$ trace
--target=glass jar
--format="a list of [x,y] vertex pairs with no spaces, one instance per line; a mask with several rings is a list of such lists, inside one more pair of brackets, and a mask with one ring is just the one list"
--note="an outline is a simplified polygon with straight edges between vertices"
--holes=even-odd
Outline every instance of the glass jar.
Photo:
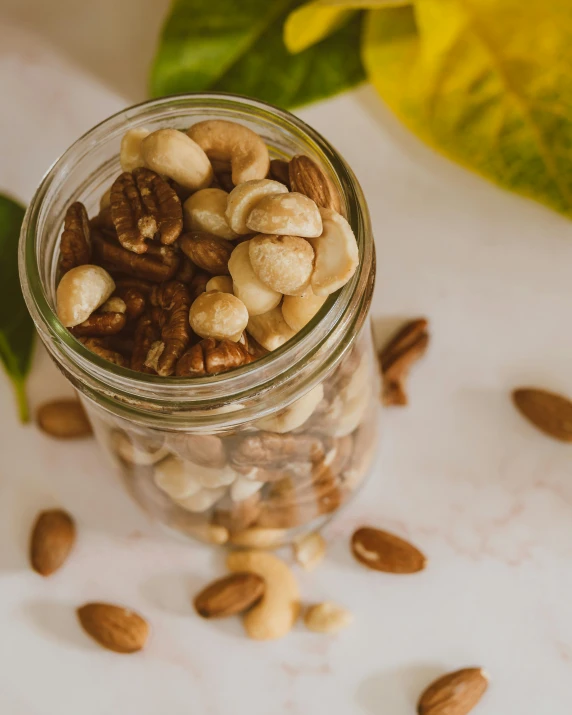
[[[169,529],[216,543],[251,547],[287,543],[301,532],[318,528],[351,498],[369,470],[376,444],[379,385],[368,316],[375,276],[375,255],[369,216],[362,192],[350,168],[325,139],[293,115],[261,102],[225,94],[178,95],[144,103],[116,114],[84,135],[56,162],[40,185],[26,213],[20,244],[20,272],[25,298],[41,338],[57,366],[75,387],[93,424],[96,437],[119,470],[126,487],[140,505]],[[103,360],[80,343],[60,323],[54,311],[59,241],[66,209],[74,200],[83,202],[91,216],[98,212],[99,200],[120,171],[119,150],[123,132],[133,127],[184,129],[196,121],[215,118],[236,121],[253,129],[267,142],[272,158],[288,159],[297,153],[310,156],[328,174],[342,195],[343,209],[359,243],[360,263],[355,275],[341,290],[330,296],[312,321],[283,346],[252,363],[226,373],[200,378],[168,378],[135,372]]]

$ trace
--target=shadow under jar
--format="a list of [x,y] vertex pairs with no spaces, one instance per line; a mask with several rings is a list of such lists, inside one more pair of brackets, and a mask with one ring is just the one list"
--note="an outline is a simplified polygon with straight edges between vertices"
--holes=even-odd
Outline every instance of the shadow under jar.
[[[376,448],[379,384],[368,316],[375,276],[375,254],[368,211],[359,185],[347,164],[319,134],[290,114],[260,102],[224,94],[196,94],[171,97],[134,106],[104,121],[73,144],[47,174],[37,191],[25,216],[20,245],[20,274],[26,301],[39,333],[54,362],[78,392],[103,449],[114,461],[129,492],[145,510],[171,530],[218,544],[228,543],[238,546],[264,546],[286,544],[301,532],[319,528],[354,495],[369,470]],[[297,154],[309,155],[328,175],[342,196],[342,208],[357,238],[360,258],[356,273],[342,289],[330,295],[316,316],[286,344],[249,364],[215,376],[180,378],[141,373],[110,363],[89,350],[60,323],[54,309],[58,270],[59,243],[65,212],[73,201],[82,201],[91,217],[98,213],[100,199],[120,171],[119,158],[120,141],[126,130],[138,127],[184,129],[204,119],[226,119],[250,127],[266,141],[272,158],[288,159]],[[311,409],[299,410],[301,404],[311,405]]]

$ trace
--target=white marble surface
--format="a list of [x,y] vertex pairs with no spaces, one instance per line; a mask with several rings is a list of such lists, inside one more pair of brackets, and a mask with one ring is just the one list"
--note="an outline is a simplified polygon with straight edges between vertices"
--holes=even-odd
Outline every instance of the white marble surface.
[[[169,540],[132,505],[100,461],[95,443],[55,444],[31,426],[19,426],[8,382],[0,375],[0,712],[4,715],[109,715],[122,714],[281,715],[411,715],[421,686],[440,672],[470,664],[485,665],[493,679],[478,714],[561,715],[572,710],[572,448],[543,438],[515,414],[507,395],[513,386],[529,383],[572,394],[572,334],[568,327],[572,289],[572,224],[540,207],[502,192],[431,153],[397,125],[367,88],[301,112],[303,116],[325,134],[351,162],[364,186],[375,224],[379,271],[373,318],[379,328],[387,318],[429,315],[434,336],[429,354],[410,380],[411,407],[385,413],[381,459],[359,499],[327,530],[330,547],[326,562],[314,575],[299,574],[305,600],[336,599],[355,612],[355,625],[334,639],[297,629],[284,641],[265,644],[247,641],[238,622],[206,623],[193,616],[189,595],[222,570],[222,557],[207,548]],[[65,16],[77,3],[61,2],[41,14],[42,3],[3,0],[0,11],[0,187],[27,201],[45,169],[70,142],[97,121],[143,95],[143,64],[152,52],[149,24],[136,23],[134,62],[113,73],[103,59],[105,47],[65,33]],[[93,598],[125,603],[144,612],[154,626],[153,637],[146,652],[127,658],[100,650],[77,628],[73,608]],[[378,524],[411,538],[430,555],[429,568],[420,575],[398,578],[370,572],[351,562],[347,536],[361,523]],[[76,551],[63,571],[45,581],[29,570],[26,551],[30,523],[39,508],[63,504],[77,517],[80,536]],[[28,385],[32,404],[70,391],[40,350]],[[158,17],[166,3],[145,3]],[[79,21],[101,28],[82,11]],[[135,12],[136,3],[129,1],[124,12]],[[122,6],[105,1],[95,8]]]

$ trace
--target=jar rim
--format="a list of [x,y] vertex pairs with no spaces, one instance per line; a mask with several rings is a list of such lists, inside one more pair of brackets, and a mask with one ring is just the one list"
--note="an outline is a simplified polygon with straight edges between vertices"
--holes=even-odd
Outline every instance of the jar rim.
[[[333,333],[341,333],[357,319],[360,325],[365,318],[373,286],[372,267],[375,259],[369,214],[361,188],[348,164],[321,134],[292,114],[262,101],[227,93],[211,92],[180,94],[146,101],[123,109],[99,123],[76,140],[52,165],[44,176],[29,205],[23,222],[19,250],[20,279],[28,308],[49,350],[56,356],[66,360],[66,366],[80,383],[87,384],[89,393],[107,395],[109,399],[122,401],[127,408],[142,400],[153,405],[151,411],[170,411],[169,406],[179,409],[207,409],[221,402],[221,393],[228,402],[265,390],[278,379],[283,383],[298,372],[297,367],[316,353]],[[126,131],[137,118],[156,119],[160,113],[175,114],[182,109],[195,110],[202,108],[206,111],[221,110],[249,115],[254,121],[262,119],[304,141],[318,155],[335,179],[344,201],[348,220],[357,239],[360,252],[360,262],[354,275],[346,285],[328,298],[316,316],[286,344],[250,364],[212,376],[169,378],[137,372],[115,365],[91,352],[62,325],[50,303],[41,273],[38,247],[42,229],[58,180],[62,180],[73,163],[89,154],[91,149],[114,133]],[[308,389],[320,379],[314,375],[304,383]],[[242,422],[247,415],[242,412],[236,423]],[[367,298],[367,305],[360,305],[364,294]]]

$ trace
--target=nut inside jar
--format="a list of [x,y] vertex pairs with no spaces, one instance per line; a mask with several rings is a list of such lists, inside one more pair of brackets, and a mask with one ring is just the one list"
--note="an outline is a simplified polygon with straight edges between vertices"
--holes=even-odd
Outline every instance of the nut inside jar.
[[[137,372],[156,375],[165,380],[219,375],[253,363],[295,337],[319,311],[330,294],[341,289],[353,276],[361,260],[357,241],[344,215],[344,202],[332,180],[309,156],[299,155],[271,165],[269,150],[261,136],[241,124],[221,119],[198,122],[185,132],[170,128],[127,130],[122,145],[122,172],[105,191],[98,214],[89,220],[85,207],[77,201],[69,206],[61,240],[57,313],[73,335],[100,357]],[[237,429],[195,433],[136,427],[119,417],[111,421],[89,411],[98,432],[105,432],[107,449],[113,454],[132,495],[148,510],[174,529],[218,543],[253,544],[264,533],[273,546],[284,540],[287,531],[323,521],[349,499],[367,472],[375,438],[370,427],[377,402],[370,336],[364,330],[332,372],[267,413]]]

